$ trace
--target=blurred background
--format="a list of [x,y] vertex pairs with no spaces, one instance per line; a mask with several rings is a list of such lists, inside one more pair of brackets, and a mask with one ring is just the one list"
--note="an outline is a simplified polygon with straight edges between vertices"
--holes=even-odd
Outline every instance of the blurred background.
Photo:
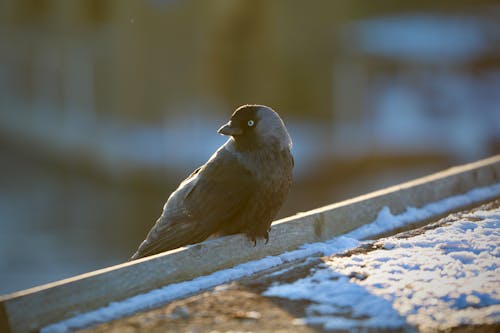
[[296,164],[294,188],[278,217],[291,215],[440,170],[449,166],[476,160],[500,152],[500,7],[497,1],[406,1],[180,0],[1,0],[0,11],[0,294],[6,293],[127,261],[161,212],[162,205],[181,180],[202,163],[226,140],[215,132],[238,106],[247,103],[268,104],[281,114],[292,134]]

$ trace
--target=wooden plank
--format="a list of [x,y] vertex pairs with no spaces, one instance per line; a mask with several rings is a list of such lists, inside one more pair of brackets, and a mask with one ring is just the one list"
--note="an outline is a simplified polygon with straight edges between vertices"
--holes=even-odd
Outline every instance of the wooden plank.
[[500,182],[500,155],[494,157],[448,170],[399,185],[283,219],[275,222],[270,233],[270,239],[268,245],[258,244],[255,248],[244,236],[238,235],[211,240],[186,248],[182,248],[139,260],[118,265],[0,297],[0,331],[5,332],[30,332],[35,331],[48,324],[106,305],[111,302],[121,300],[168,284],[187,280],[251,260],[257,259],[295,249],[305,243],[330,239],[374,220],[377,214],[384,206],[388,206],[393,213],[402,213],[407,206],[419,207],[450,196],[464,193],[474,188],[491,185]]

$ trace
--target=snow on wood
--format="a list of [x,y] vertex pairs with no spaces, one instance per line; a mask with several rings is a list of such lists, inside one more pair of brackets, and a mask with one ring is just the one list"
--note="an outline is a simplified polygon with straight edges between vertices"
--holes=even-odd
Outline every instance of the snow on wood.
[[111,267],[0,297],[0,330],[7,332],[28,332],[38,330],[44,326],[106,305],[165,285],[188,280],[234,266],[238,264],[295,249],[304,244],[326,240],[350,231],[375,220],[379,211],[387,206],[395,215],[404,212],[407,206],[419,207],[455,195],[464,193],[475,188],[486,186],[500,182],[500,155],[491,158],[451,169],[406,183],[277,221],[273,224],[268,245],[259,244],[255,247],[243,236],[239,235],[220,238],[135,261]]
[[[69,318],[42,328],[40,333],[67,333],[90,326],[111,321],[142,311],[157,307],[175,300],[188,297],[193,294],[198,294],[209,289],[274,268],[286,266],[271,274],[282,275],[297,263],[317,260],[319,256],[329,256],[341,253],[358,247],[363,243],[361,239],[371,238],[383,232],[408,225],[434,215],[475,202],[480,202],[487,198],[500,197],[500,183],[490,186],[474,189],[464,194],[456,195],[431,203],[419,208],[409,207],[401,214],[393,215],[386,206],[379,213],[375,221],[360,227],[348,233],[323,242],[306,244],[295,250],[251,261],[207,275],[198,277],[193,280],[170,284],[160,288],[118,302],[114,302],[104,307]],[[384,239],[384,249],[393,249],[398,245]],[[354,326],[357,321],[347,322]],[[393,325],[401,321],[394,319]],[[297,291],[291,290],[292,294],[296,295]],[[381,317],[376,317],[375,322]]]

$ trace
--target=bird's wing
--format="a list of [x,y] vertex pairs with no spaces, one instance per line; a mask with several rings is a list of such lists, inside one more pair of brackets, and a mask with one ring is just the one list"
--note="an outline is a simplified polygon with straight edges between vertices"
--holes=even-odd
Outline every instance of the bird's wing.
[[170,197],[165,205],[163,213],[149,233],[132,259],[140,258],[190,244],[197,243],[204,240],[219,230],[221,223],[227,222],[234,218],[242,211],[256,189],[257,184],[251,173],[237,160],[233,154],[221,148],[203,167],[198,169],[189,176]]

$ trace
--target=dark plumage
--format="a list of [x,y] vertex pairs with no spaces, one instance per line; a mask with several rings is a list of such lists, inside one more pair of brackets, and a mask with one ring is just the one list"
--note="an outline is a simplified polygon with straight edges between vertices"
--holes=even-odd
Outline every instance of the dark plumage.
[[292,142],[283,121],[271,108],[260,105],[246,105],[237,109],[233,114],[230,121],[217,131],[222,134],[230,136],[229,140],[215,152],[209,160],[185,179],[170,196],[164,206],[163,213],[131,259],[136,259],[202,241],[211,236],[245,233],[254,243],[258,237],[268,240],[268,231],[273,220],[285,199],[292,181],[293,158],[290,151]]

